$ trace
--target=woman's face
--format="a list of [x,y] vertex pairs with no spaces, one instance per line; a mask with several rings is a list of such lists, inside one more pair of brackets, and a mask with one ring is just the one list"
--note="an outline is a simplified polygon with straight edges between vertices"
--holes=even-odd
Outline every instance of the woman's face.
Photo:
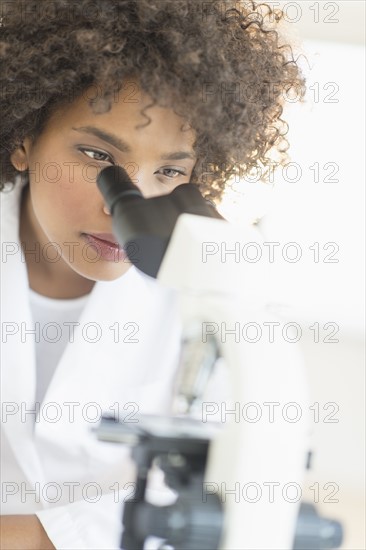
[[[103,114],[94,114],[88,103],[89,94],[85,93],[71,104],[54,112],[40,136],[33,142],[28,137],[22,146],[13,156],[13,162],[16,167],[28,168],[30,187],[29,198],[34,231],[41,244],[57,243],[61,258],[73,271],[90,280],[113,280],[124,274],[131,265],[123,253],[99,246],[97,241],[87,235],[112,234],[112,219],[96,184],[97,174],[105,167],[115,164],[123,166],[146,198],[169,193],[180,184],[189,182],[196,161],[192,147],[195,138],[193,130],[182,129],[184,121],[171,110],[156,106],[149,108],[145,116],[140,112],[151,103],[151,99],[138,88],[137,82],[130,81],[135,90],[134,96],[120,94],[115,99],[110,110]],[[150,120],[149,124],[141,128],[148,121],[147,116]]]

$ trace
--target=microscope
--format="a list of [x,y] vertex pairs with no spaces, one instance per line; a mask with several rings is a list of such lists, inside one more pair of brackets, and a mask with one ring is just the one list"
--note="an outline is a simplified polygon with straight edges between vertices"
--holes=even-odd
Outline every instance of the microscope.
[[[226,257],[220,244],[227,250],[236,250],[239,243],[248,242],[248,236],[222,218],[213,205],[203,198],[196,184],[190,183],[180,185],[167,195],[145,199],[122,167],[112,166],[100,171],[97,184],[112,215],[113,232],[135,268],[177,291],[183,330],[181,361],[177,374],[170,416],[141,415],[137,424],[127,424],[105,415],[96,430],[98,439],[129,445],[138,470],[134,496],[124,503],[122,549],[127,550],[142,550],[147,539],[152,536],[161,540],[159,548],[163,550],[315,550],[338,548],[342,541],[342,529],[339,523],[319,516],[312,504],[301,502],[301,487],[309,459],[308,437],[309,433],[307,383],[300,354],[289,342],[256,338],[229,338],[222,327],[249,328],[272,325],[278,321],[267,307],[265,291],[266,272],[260,264],[239,262],[235,256]],[[149,471],[156,466],[163,472],[165,484],[177,495],[174,502],[161,506],[147,501]],[[219,362],[224,363],[229,382],[231,410],[224,401],[205,402],[206,391]],[[273,412],[283,406],[300,408],[301,416],[275,418]],[[243,416],[250,406],[254,412],[249,419]]]

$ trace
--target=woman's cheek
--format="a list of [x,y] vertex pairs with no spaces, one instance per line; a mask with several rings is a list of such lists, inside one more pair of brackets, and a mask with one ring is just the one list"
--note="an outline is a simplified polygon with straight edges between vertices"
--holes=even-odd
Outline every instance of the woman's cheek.
[[100,166],[91,162],[89,163],[78,163],[78,165],[73,165],[71,171],[64,171],[62,179],[59,186],[59,195],[63,205],[67,210],[71,209],[70,216],[75,217],[80,221],[84,218],[89,219],[98,214],[99,210],[102,212],[104,202],[101,194],[97,186],[96,182],[98,175],[101,170]]
[[87,215],[88,204],[87,195],[81,183],[68,184],[68,180],[63,178],[57,182],[43,181],[39,183],[33,183],[32,188],[32,201],[35,214],[42,228],[50,240],[62,240],[79,231],[84,222],[84,219]]

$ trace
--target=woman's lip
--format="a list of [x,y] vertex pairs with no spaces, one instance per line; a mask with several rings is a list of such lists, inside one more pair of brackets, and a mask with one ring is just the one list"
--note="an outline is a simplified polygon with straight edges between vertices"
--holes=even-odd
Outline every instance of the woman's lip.
[[116,246],[120,247],[120,246],[116,239],[114,235],[110,233],[105,233],[95,234],[89,233],[85,235],[89,235],[97,239]]
[[[92,234],[83,233],[82,235],[88,244],[92,246],[97,253],[98,257],[96,258],[87,258],[88,261],[95,262],[100,258],[104,260],[112,262],[116,262],[127,261],[127,255],[124,249],[118,243],[103,239],[98,236],[96,236],[97,234]],[[110,239],[111,235],[109,234],[98,234],[98,235],[108,236]]]

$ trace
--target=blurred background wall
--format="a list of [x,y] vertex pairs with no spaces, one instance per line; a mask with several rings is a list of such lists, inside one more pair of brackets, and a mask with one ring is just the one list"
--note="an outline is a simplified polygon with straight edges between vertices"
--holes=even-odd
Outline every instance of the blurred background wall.
[[[296,45],[297,55],[304,53],[300,60],[307,79],[307,95],[304,103],[285,101],[284,119],[289,122],[290,164],[276,173],[271,184],[242,180],[222,207],[223,214],[239,223],[258,222],[257,226],[266,241],[279,243],[275,278],[268,282],[280,313],[285,320],[299,323],[303,330],[299,343],[305,359],[313,405],[311,444],[314,453],[312,467],[307,476],[303,495],[310,501],[316,500],[320,512],[343,523],[345,534],[342,550],[365,550],[365,368],[364,327],[365,177],[365,50],[365,1],[336,2],[268,2],[271,6],[284,8],[287,35]],[[280,251],[289,241],[300,245],[302,256],[297,263],[284,262]]]

